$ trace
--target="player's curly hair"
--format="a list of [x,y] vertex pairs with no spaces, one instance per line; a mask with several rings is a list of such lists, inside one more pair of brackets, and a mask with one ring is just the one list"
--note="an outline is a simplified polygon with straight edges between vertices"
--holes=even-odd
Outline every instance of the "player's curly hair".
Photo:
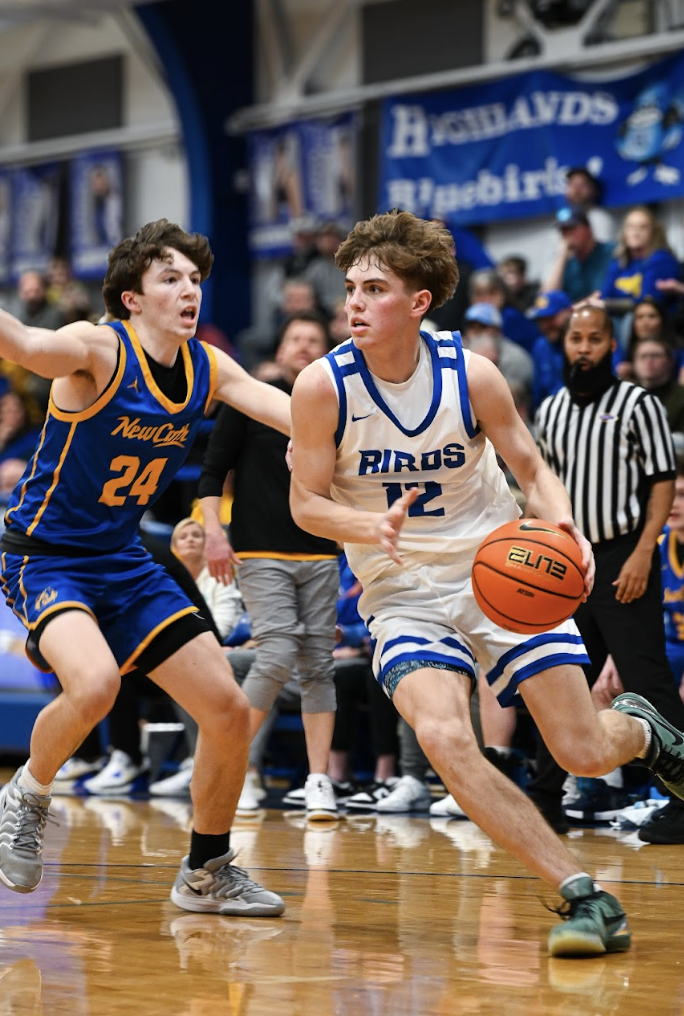
[[126,291],[142,293],[142,276],[153,261],[169,259],[169,249],[177,250],[195,264],[203,281],[209,276],[213,261],[213,256],[207,238],[199,233],[191,234],[183,230],[180,226],[165,219],[161,219],[149,223],[139,229],[136,234],[121,241],[110,251],[107,271],[103,285],[103,298],[106,310],[115,319],[127,320],[131,315],[121,301],[121,294]]
[[335,260],[337,267],[345,271],[367,258],[390,270],[416,290],[427,289],[432,295],[431,308],[437,308],[453,295],[459,280],[453,237],[444,224],[437,220],[423,220],[406,211],[394,210],[358,222],[337,250]]

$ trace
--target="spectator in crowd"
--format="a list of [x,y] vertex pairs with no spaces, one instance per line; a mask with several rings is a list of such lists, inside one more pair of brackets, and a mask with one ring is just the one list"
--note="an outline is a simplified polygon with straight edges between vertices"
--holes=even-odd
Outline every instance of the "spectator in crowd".
[[547,396],[555,394],[563,385],[563,367],[564,363],[563,340],[572,309],[572,300],[563,290],[550,290],[539,294],[529,315],[536,323],[541,333],[534,345],[532,355],[534,366],[534,375],[532,389],[532,406],[535,411]]
[[332,317],[329,324],[329,328],[332,344],[335,346],[347,340],[350,332],[345,299],[340,298],[335,305]]
[[684,700],[684,460],[680,457],[677,463],[677,471],[672,509],[660,545],[660,550],[662,569],[663,603],[665,621],[666,653],[680,697]]
[[312,284],[318,305],[328,317],[332,316],[337,301],[345,296],[344,276],[336,266],[334,256],[342,240],[346,234],[346,230],[337,222],[330,221],[320,224],[316,240],[317,253],[305,270],[302,277]]
[[[294,315],[301,312],[318,311],[318,307],[316,294],[313,284],[303,277],[290,277],[283,282],[279,292],[279,298],[274,317],[274,328],[276,333],[281,329],[284,322]],[[272,346],[274,344],[272,336]]]
[[28,459],[32,454],[38,439],[40,431],[31,422],[26,401],[18,392],[9,389],[0,398],[0,462],[10,458]]
[[490,303],[498,310],[502,318],[502,331],[507,338],[530,353],[539,334],[536,324],[530,320],[510,302],[508,291],[504,282],[494,269],[479,269],[472,274],[469,284],[470,303]]
[[[599,294],[612,317],[623,317],[632,313],[636,304],[645,296],[659,297],[658,280],[681,279],[681,269],[678,261],[668,244],[664,227],[651,209],[645,206],[635,206],[625,216],[616,247],[603,285]],[[622,330],[623,346],[631,321],[628,317],[627,324]],[[666,300],[666,308],[671,302]]]
[[622,380],[634,380],[633,361],[634,353],[639,342],[645,339],[658,338],[664,339],[672,349],[677,373],[682,368],[683,361],[681,340],[678,342],[672,325],[661,300],[650,296],[645,296],[635,305],[624,351],[624,357],[616,367],[616,373]]
[[614,235],[614,225],[611,216],[601,205],[602,190],[600,180],[585,167],[575,166],[568,170],[566,177],[565,202],[570,206],[577,206],[585,212],[589,219],[593,233],[599,242],[611,242]]
[[633,356],[634,379],[636,383],[659,399],[665,409],[670,430],[680,435],[679,441],[684,441],[684,387],[678,383],[675,371],[675,358],[671,345],[662,337],[655,336],[651,338],[645,338],[637,343]]
[[463,329],[465,312],[471,302],[469,292],[469,283],[474,270],[492,267],[493,261],[482,244],[473,232],[441,219],[434,219],[449,230],[454,242],[454,255],[458,257],[460,280],[455,292],[438,307],[429,307],[429,318],[436,330],[454,331]]
[[530,309],[539,291],[539,282],[531,281],[527,278],[528,264],[524,257],[517,255],[509,255],[498,262],[496,270],[504,282],[507,288],[511,304],[524,313]]
[[[568,490],[577,527],[593,545],[597,572],[593,590],[574,616],[591,662],[586,675],[592,687],[610,653],[626,690],[645,696],[673,725],[684,726],[684,707],[675,690],[665,653],[659,554],[657,542],[672,505],[676,459],[663,405],[651,393],[616,378],[612,371],[613,323],[605,308],[585,303],[574,310],[565,334],[566,386],[542,404],[535,422],[542,456]],[[568,823],[561,807],[564,774],[540,739],[535,779],[530,784],[529,793],[555,829],[567,831]],[[588,820],[599,813],[606,817],[628,803],[603,780],[593,781],[572,805],[573,812]],[[684,842],[684,802],[674,798],[662,812],[657,828],[646,825],[640,829],[639,838],[652,842]]]
[[561,240],[556,258],[543,286],[544,291],[562,290],[569,296],[572,302],[576,302],[601,289],[606,279],[614,248],[612,243],[596,241],[587,213],[580,206],[566,206],[557,211],[555,221]]
[[6,506],[12,492],[21,478],[26,468],[27,462],[26,460],[15,458],[5,458],[0,463],[0,505]]
[[46,283],[44,278],[39,271],[28,270],[22,273],[19,277],[17,288],[17,296],[14,314],[24,324],[29,326],[54,330],[58,329],[66,323],[63,312],[48,299]]
[[223,643],[233,630],[244,611],[241,595],[235,582],[225,584],[214,579],[211,575],[206,561],[205,548],[206,537],[204,527],[193,518],[188,517],[181,520],[174,528],[170,541],[171,549],[186,567],[204,598],[217,628],[219,639]]
[[92,318],[94,312],[91,300],[86,287],[72,276],[70,263],[66,257],[56,256],[51,259],[48,269],[48,283],[46,293],[48,301],[59,309],[63,316],[65,324],[80,320],[88,320]]
[[[464,338],[465,344],[474,351],[486,355],[495,362],[508,383],[522,385],[529,392],[531,391],[534,369],[532,357],[522,347],[511,341],[502,333],[502,315],[493,304],[481,302],[472,305],[465,313]],[[492,343],[494,356],[479,347],[481,343],[488,340]]]
[[[232,581],[234,568],[239,566],[239,586],[250,618],[258,656],[242,686],[251,703],[251,731],[253,737],[271,711],[281,689],[297,667],[302,695],[302,714],[310,772],[305,787],[307,815],[314,819],[336,819],[339,813],[332,784],[327,774],[335,714],[335,692],[333,658],[336,605],[339,583],[336,543],[307,534],[293,522],[289,505],[290,475],[286,460],[287,439],[273,429],[257,423],[238,412],[221,408],[208,444],[198,490],[207,534],[206,554],[211,574],[221,581]],[[313,312],[301,312],[284,324],[275,358],[283,376],[272,384],[289,393],[300,370],[326,353],[330,344],[326,321]],[[234,496],[229,543],[217,515],[225,475],[234,468]],[[242,811],[259,805],[248,800],[250,786],[246,781],[239,807]]]
[[283,264],[283,272],[286,279],[300,277],[317,254],[316,241],[318,225],[315,215],[306,213],[290,221],[290,225],[292,240],[292,252],[285,260]]
[[278,336],[285,322],[294,315],[299,313],[320,312],[312,283],[301,277],[293,277],[283,280],[279,276],[276,290],[268,301],[271,305],[266,321],[241,333],[239,337],[239,343],[243,356],[245,368],[259,380],[270,381],[280,376],[280,371],[275,365],[273,359]]
[[[27,326],[55,330],[63,326],[65,321],[62,311],[48,301],[45,280],[39,272],[31,270],[22,273],[19,278],[13,312],[18,319]],[[30,415],[34,423],[41,422],[46,412],[51,381],[29,371],[23,367],[3,360],[2,371],[9,378],[12,387],[26,397]]]

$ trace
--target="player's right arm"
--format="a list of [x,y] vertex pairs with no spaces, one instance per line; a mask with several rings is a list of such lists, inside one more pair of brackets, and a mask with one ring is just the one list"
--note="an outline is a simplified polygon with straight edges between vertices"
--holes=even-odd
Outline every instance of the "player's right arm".
[[292,395],[292,473],[290,493],[290,505],[294,521],[305,531],[342,543],[377,544],[397,563],[402,564],[397,552],[400,531],[410,505],[417,495],[417,489],[411,489],[384,513],[362,511],[333,501],[331,492],[336,460],[335,434],[338,423],[338,402],[331,382],[321,365],[313,363],[301,372],[295,383]]
[[47,329],[28,327],[6,311],[0,309],[0,356],[43,377],[52,379],[79,373],[93,374],[102,343],[93,340],[98,333],[109,332],[108,343],[116,349],[117,339],[112,329],[100,329],[86,321],[73,323],[55,331]]

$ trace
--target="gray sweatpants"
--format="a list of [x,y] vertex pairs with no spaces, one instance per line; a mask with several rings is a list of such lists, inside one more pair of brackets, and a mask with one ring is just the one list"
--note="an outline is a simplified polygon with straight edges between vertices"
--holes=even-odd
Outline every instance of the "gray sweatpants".
[[339,587],[339,570],[337,560],[301,561],[256,558],[244,559],[238,573],[238,584],[251,621],[252,635],[257,644],[257,656],[242,686],[254,708],[269,712],[283,687],[296,672],[300,687],[303,713],[333,712],[336,706],[333,657],[335,640],[336,606]]

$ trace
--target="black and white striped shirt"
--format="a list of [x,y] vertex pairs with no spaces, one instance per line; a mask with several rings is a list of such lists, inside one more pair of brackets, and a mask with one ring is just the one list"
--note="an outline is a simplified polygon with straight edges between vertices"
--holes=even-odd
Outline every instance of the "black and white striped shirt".
[[570,496],[575,520],[580,531],[595,544],[638,530],[643,521],[643,513],[652,480],[675,478],[675,452],[664,406],[656,397],[632,383],[617,380],[601,397],[585,405],[573,401],[567,388],[546,399],[539,408],[536,419],[537,440],[543,457],[552,470],[563,482]]

